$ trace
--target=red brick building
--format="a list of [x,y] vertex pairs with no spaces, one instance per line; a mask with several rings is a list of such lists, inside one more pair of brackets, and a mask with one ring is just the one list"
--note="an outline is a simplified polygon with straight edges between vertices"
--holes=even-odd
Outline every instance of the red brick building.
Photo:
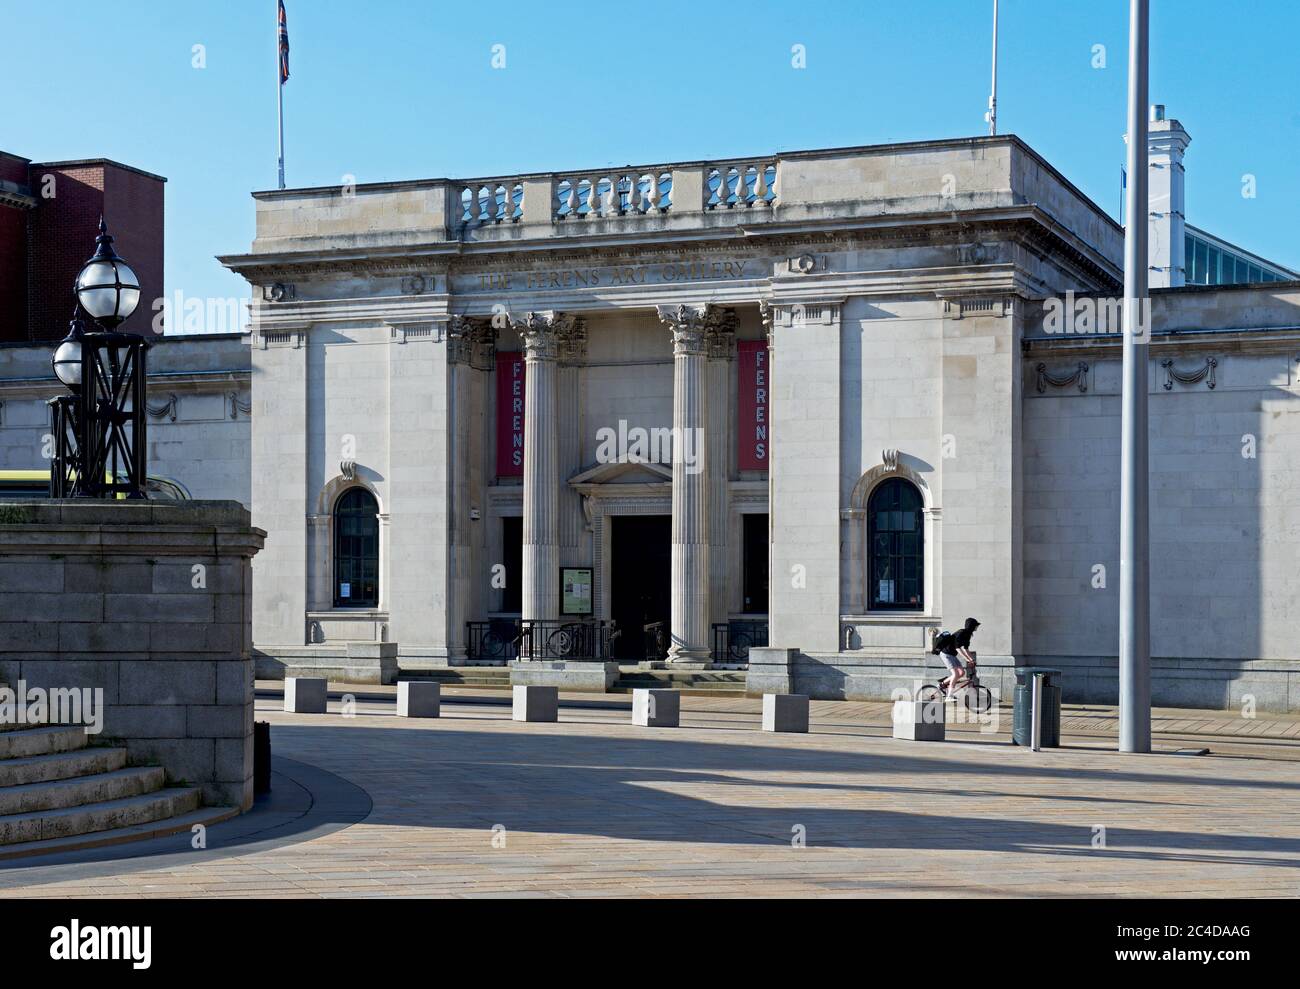
[[73,286],[77,272],[94,251],[99,219],[103,215],[119,254],[130,264],[141,282],[141,302],[135,314],[121,326],[122,331],[153,335],[154,300],[163,297],[164,257],[164,178],[105,158],[39,163],[0,151],[0,342],[45,341],[63,337],[75,305]]

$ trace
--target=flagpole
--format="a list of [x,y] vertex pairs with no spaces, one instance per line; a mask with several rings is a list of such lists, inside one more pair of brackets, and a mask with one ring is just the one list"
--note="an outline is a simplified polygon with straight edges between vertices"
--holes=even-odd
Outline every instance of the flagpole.
[[278,115],[278,189],[285,190],[284,137],[283,106],[283,81],[281,72],[282,58],[280,50],[279,0],[277,0],[276,21],[277,25],[276,32],[277,46],[276,63]]
[[989,136],[996,136],[997,98],[998,39],[998,22],[999,18],[998,5],[998,0],[994,0],[993,9],[992,73],[991,92],[987,117],[989,124]]
[[1151,752],[1150,600],[1148,406],[1149,307],[1144,321],[1140,307],[1148,306],[1148,190],[1149,0],[1130,0],[1127,175],[1125,222],[1121,416],[1119,655],[1119,751],[1140,753]]

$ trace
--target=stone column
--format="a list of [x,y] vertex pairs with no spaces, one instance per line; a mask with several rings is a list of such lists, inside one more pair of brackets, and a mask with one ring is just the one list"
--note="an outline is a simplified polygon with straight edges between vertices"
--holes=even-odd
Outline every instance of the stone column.
[[710,656],[709,630],[710,530],[707,427],[708,409],[705,368],[710,311],[706,306],[659,307],[659,317],[672,331],[674,348],[673,459],[670,646],[667,659],[671,663],[708,663]]
[[712,644],[712,625],[727,622],[731,609],[728,591],[733,584],[739,593],[739,581],[729,581],[730,546],[729,533],[729,484],[736,445],[733,424],[737,317],[734,309],[726,308],[712,314],[706,332],[707,357],[708,439],[707,479],[710,521],[710,648]]
[[484,525],[471,517],[472,508],[480,506],[485,479],[485,454],[483,412],[486,402],[486,375],[495,365],[497,331],[491,319],[453,315],[447,325],[447,405],[450,422],[446,433],[448,456],[447,592],[446,605],[448,665],[461,665],[467,658],[466,622],[481,616],[486,611],[482,581],[477,577],[483,573],[482,546]]
[[558,514],[562,565],[583,565],[590,557],[582,548],[587,527],[580,496],[568,487],[567,480],[582,470],[583,393],[584,365],[586,358],[586,333],[581,320],[575,320],[573,328],[560,342],[558,365],[558,419],[560,482]]
[[522,583],[521,617],[525,621],[558,619],[560,610],[559,589],[560,546],[559,521],[560,467],[558,433],[557,361],[562,340],[571,335],[578,321],[557,312],[532,312],[513,322],[522,335],[525,352],[526,376],[525,387]]

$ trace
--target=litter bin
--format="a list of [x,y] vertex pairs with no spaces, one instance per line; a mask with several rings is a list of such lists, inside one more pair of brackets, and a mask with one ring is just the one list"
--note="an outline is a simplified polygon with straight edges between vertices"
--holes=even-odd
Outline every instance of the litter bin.
[[266,722],[255,722],[254,739],[254,794],[264,794],[271,791],[271,754],[270,725]]
[[1032,724],[1033,678],[1041,675],[1043,679],[1041,697],[1042,709],[1040,713],[1041,731],[1041,746],[1046,747],[1060,747],[1060,712],[1061,688],[1052,682],[1052,678],[1062,676],[1062,670],[1042,667],[1018,667],[1014,670],[1016,677],[1016,685],[1014,689],[1014,706],[1012,739],[1014,744],[1032,748]]

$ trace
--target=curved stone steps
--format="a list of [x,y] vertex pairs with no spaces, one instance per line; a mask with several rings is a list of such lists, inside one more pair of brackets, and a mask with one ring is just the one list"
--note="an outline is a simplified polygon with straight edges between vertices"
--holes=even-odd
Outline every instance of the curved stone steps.
[[53,839],[133,827],[194,812],[199,806],[202,791],[196,787],[169,787],[144,794],[67,808],[0,817],[0,847],[21,842],[43,842]]
[[125,768],[68,779],[38,782],[0,788],[0,828],[4,817],[44,811],[60,810],[148,794],[161,789],[165,782],[165,771],[160,767]]
[[35,728],[27,727],[0,733],[0,761],[70,751],[87,747],[88,739],[83,726],[47,726]]
[[127,751],[120,747],[90,747],[84,726],[45,725],[36,727],[16,726],[0,734],[0,859],[101,846],[189,830],[195,823],[211,824],[237,814],[237,808],[200,808],[202,792],[197,786],[167,786],[165,770],[157,766],[127,766]]
[[140,824],[60,838],[0,845],[0,861],[35,856],[99,848],[130,842],[159,838],[190,831],[197,825],[209,827],[238,816],[238,807],[205,807],[190,812]]
[[58,752],[0,761],[0,788],[69,779],[75,777],[110,772],[124,768],[126,761],[126,750],[119,748],[83,748],[64,752]]

